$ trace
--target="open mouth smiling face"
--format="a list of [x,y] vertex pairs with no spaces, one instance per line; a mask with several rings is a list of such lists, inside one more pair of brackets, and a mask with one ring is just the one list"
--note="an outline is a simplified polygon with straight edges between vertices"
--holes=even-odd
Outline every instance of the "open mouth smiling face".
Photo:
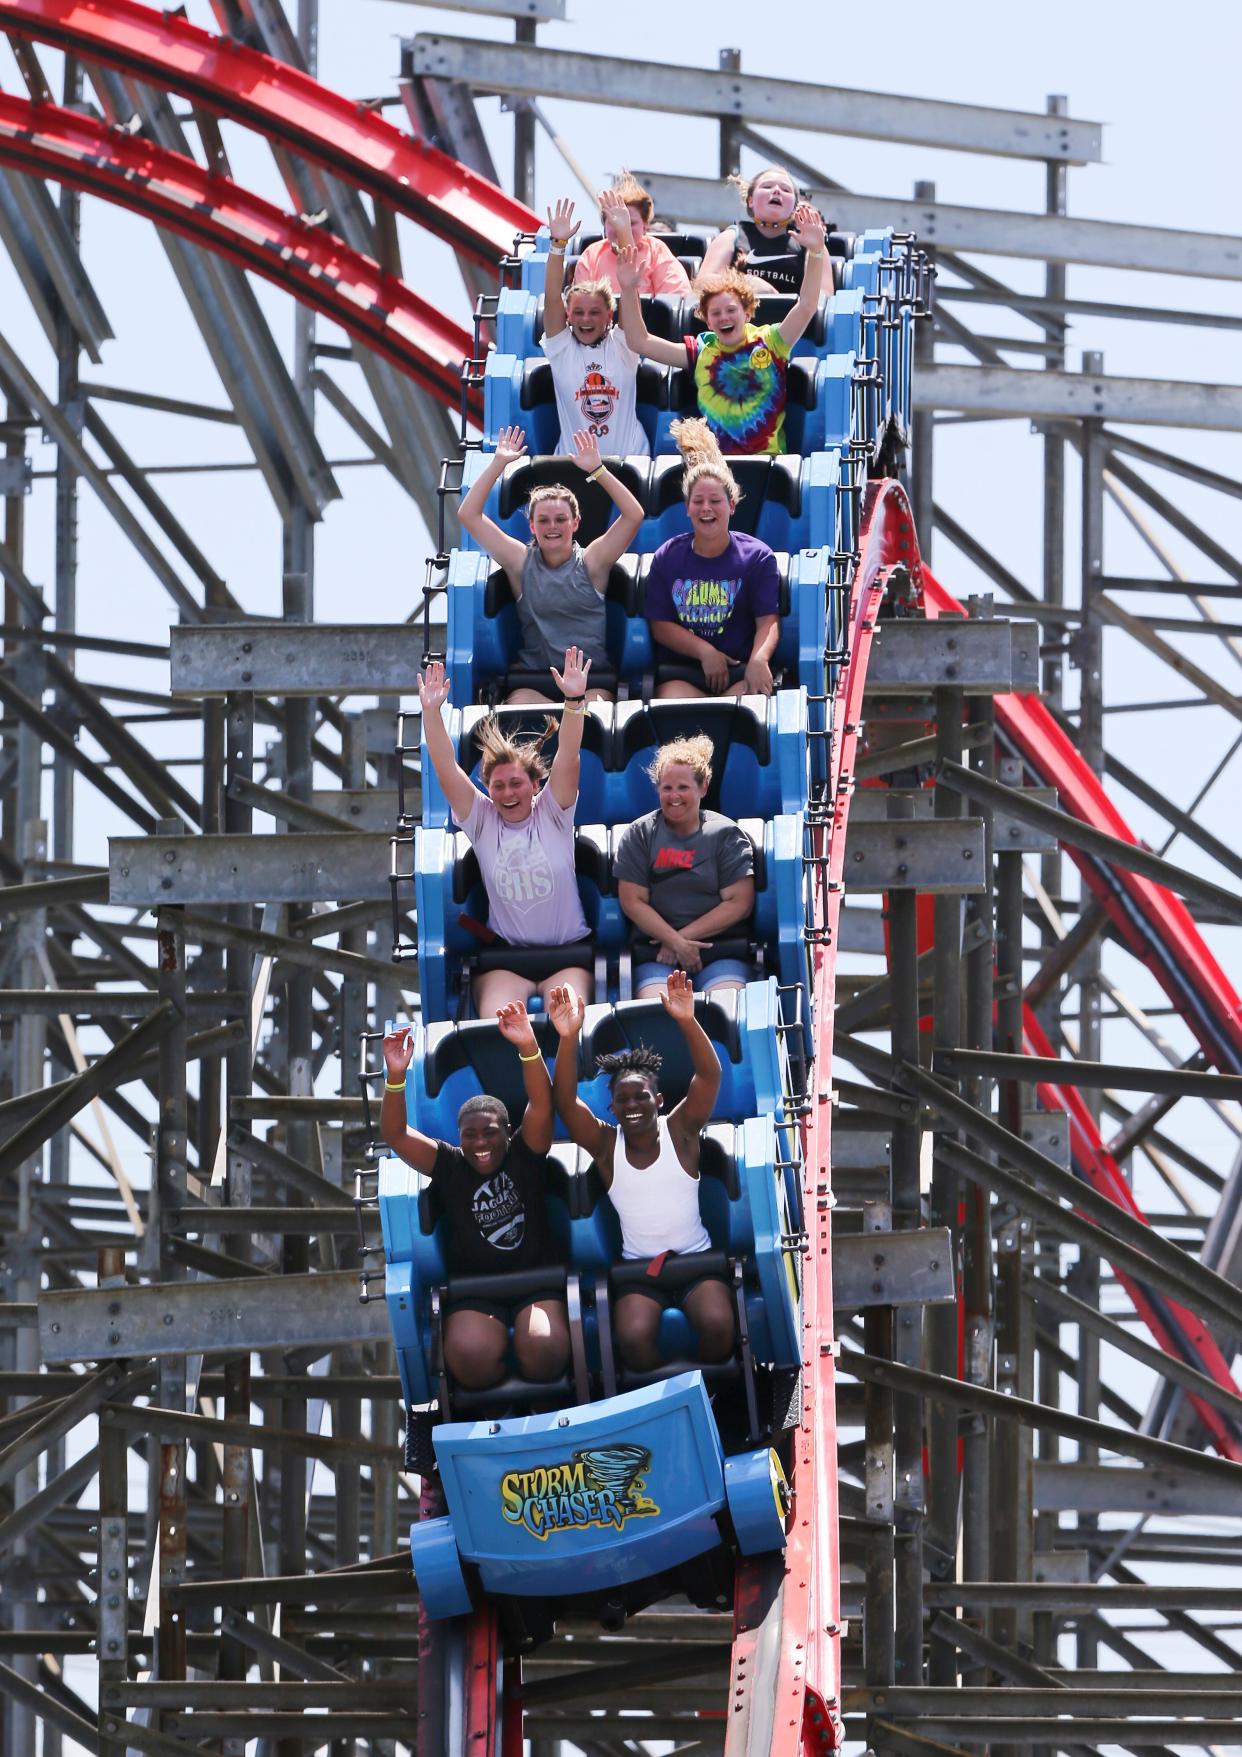
[[568,325],[576,340],[586,346],[592,346],[602,339],[609,327],[612,314],[604,300],[597,295],[571,294],[566,307],[566,318]]
[[524,767],[516,763],[498,763],[487,779],[488,796],[506,822],[520,822],[530,815],[537,789],[533,780]]
[[461,1129],[460,1144],[462,1152],[474,1170],[483,1176],[491,1176],[503,1162],[509,1145],[509,1131],[494,1113],[481,1113],[467,1118]]
[[625,1135],[644,1131],[655,1123],[660,1113],[660,1094],[648,1076],[637,1073],[626,1073],[619,1076],[613,1085],[611,1097],[612,1109]]
[[728,346],[742,340],[747,322],[746,310],[735,294],[721,293],[708,301],[705,316],[706,323],[721,342]]

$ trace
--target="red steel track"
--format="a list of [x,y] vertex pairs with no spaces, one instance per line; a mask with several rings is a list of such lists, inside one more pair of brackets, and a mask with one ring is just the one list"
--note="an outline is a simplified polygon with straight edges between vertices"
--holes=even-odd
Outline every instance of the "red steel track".
[[[222,177],[209,174],[188,158],[64,108],[0,94],[0,162],[17,169],[69,184],[127,208],[262,275],[333,320],[452,407],[459,401],[462,363],[473,352],[470,334],[369,258],[348,248],[328,231],[307,224]],[[473,394],[471,413],[481,420],[481,396]]]
[[393,127],[374,111],[328,89],[309,75],[226,37],[213,34],[134,0],[0,0],[0,30],[52,44],[93,62],[201,100],[211,112],[236,120],[340,175],[450,243],[464,256],[490,270],[511,250],[515,233],[533,230],[540,222],[531,210],[438,149]]

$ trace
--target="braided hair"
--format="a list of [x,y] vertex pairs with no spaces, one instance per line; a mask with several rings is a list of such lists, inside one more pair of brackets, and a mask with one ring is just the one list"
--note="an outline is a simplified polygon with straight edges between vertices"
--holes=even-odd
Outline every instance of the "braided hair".
[[610,1092],[619,1077],[626,1073],[637,1073],[650,1079],[657,1088],[659,1075],[662,1064],[662,1057],[654,1048],[643,1044],[620,1051],[596,1056],[597,1069],[609,1077]]

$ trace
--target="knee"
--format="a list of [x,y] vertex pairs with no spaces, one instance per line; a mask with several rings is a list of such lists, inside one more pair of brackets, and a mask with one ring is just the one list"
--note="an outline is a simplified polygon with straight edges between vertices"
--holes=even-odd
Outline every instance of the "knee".
[[733,1353],[735,1334],[733,1315],[726,1302],[722,1301],[695,1315],[692,1320],[697,1337],[699,1356],[703,1362],[715,1364],[728,1360]]
[[545,1383],[558,1378],[564,1370],[568,1358],[569,1346],[567,1335],[555,1332],[544,1336],[529,1336],[516,1345],[517,1362],[524,1378],[534,1382]]
[[468,1339],[448,1337],[444,1343],[445,1360],[454,1380],[466,1389],[476,1390],[488,1388],[500,1382],[504,1375],[504,1341],[472,1337]]
[[659,1316],[642,1313],[619,1313],[616,1324],[616,1331],[619,1350],[627,1363],[642,1367],[657,1364],[659,1359],[658,1336]]

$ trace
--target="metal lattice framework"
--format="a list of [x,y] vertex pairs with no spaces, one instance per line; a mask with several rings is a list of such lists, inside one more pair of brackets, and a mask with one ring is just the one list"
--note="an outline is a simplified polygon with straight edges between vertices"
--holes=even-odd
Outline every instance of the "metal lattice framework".
[[[1145,321],[1234,331],[1242,318],[1068,297],[1070,265],[1242,279],[1242,240],[1069,217],[1066,170],[1102,159],[1101,131],[1054,98],[1041,116],[752,76],[725,50],[716,69],[657,67],[538,45],[565,0],[461,0],[461,9],[514,17],[513,44],[425,34],[405,42],[395,94],[413,133],[315,78],[316,0],[213,0],[218,35],[133,0],[0,0],[0,20],[27,95],[0,94],[0,240],[57,360],[50,385],[0,331],[5,416],[0,791],[0,1701],[4,1751],[374,1753],[637,1751],[813,1752],[860,1740],[877,1753],[1218,1749],[1235,1743],[1242,1522],[1242,1394],[1230,1371],[1242,1337],[1242,1011],[1199,929],[1237,925],[1242,856],[1201,818],[1242,737],[1185,807],[1148,780],[1106,726],[1105,630],[1234,721],[1242,560],[1183,510],[1175,482],[1236,500],[1242,484],[1167,447],[1159,429],[1242,432],[1242,388],[1068,370],[1071,322]],[[368,1161],[358,1081],[365,1030],[417,1002],[417,970],[388,960],[388,829],[420,783],[397,750],[396,717],[434,627],[329,625],[315,618],[315,527],[340,486],[316,433],[317,408],[334,410],[447,545],[452,522],[439,464],[482,413],[479,378],[499,260],[533,221],[536,131],[559,98],[718,122],[721,180],[751,152],[789,164],[843,228],[892,225],[931,242],[939,276],[934,324],[920,326],[910,485],[874,485],[862,507],[830,786],[812,815],[819,1065],[806,1116],[808,1247],[803,1404],[786,1559],[739,1569],[733,1618],[665,1602],[612,1635],[580,1626],[519,1657],[486,1612],[447,1637],[421,1621],[402,1539],[425,1487],[400,1465],[397,1381],[383,1305],[360,1303],[352,1173]],[[281,621],[253,617],[104,418],[107,401],[240,427],[282,529]],[[228,406],[82,383],[112,334],[79,242],[83,192],[152,219]],[[760,132],[772,126],[1043,162],[1046,212],[1009,213],[846,191]],[[1044,500],[1042,554],[1022,579],[934,495],[938,422],[1031,419]],[[170,644],[80,631],[77,502],[93,494],[176,609]],[[471,331],[406,284],[398,220],[453,244],[477,315]],[[55,445],[52,602],[28,578],[30,440],[41,429]],[[732,209],[724,181],[641,172],[667,221],[709,227]],[[233,127],[270,144],[289,211],[245,188],[229,163]],[[500,191],[475,99],[500,93],[515,115],[515,197]],[[1163,571],[1148,578],[1106,566],[1106,506],[1136,531]],[[297,300],[292,357],[278,346],[247,271]],[[1168,826],[1161,854],[1139,845],[1105,788],[1119,787]],[[1044,264],[1042,291],[1018,291],[973,264],[976,253]],[[174,652],[174,695],[119,680],[121,664],[161,664]],[[1069,469],[1080,466],[1081,568],[1065,567]],[[1172,1024],[1121,986],[1136,959],[1162,988]],[[115,832],[109,854],[74,833],[84,796]],[[960,606],[948,589],[964,563],[990,590]],[[349,358],[363,375],[372,414],[331,369]],[[188,764],[165,738],[187,716],[198,722]],[[85,652],[117,667],[114,683],[77,676]],[[1193,872],[1167,858],[1179,838],[1202,856]],[[349,345],[319,339],[313,313],[336,323]],[[936,1296],[951,1252],[956,1299]],[[979,333],[980,312],[1020,333]]]

